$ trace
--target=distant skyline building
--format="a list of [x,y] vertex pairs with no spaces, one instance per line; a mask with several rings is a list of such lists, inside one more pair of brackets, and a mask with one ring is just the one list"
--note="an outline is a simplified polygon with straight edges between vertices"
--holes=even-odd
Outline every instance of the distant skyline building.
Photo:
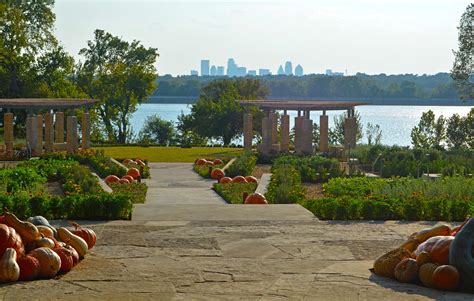
[[217,74],[217,70],[216,66],[212,65],[210,69],[210,75],[212,76],[216,76]]
[[209,76],[210,66],[210,61],[208,60],[201,60],[201,76]]
[[285,64],[285,70],[284,70],[286,75],[293,75],[293,74],[292,62],[291,61],[287,61]]
[[280,65],[277,72],[278,75],[285,75],[285,72],[282,66],[283,65]]
[[217,76],[223,76],[225,75],[225,71],[224,66],[217,66]]
[[255,70],[248,70],[247,75],[252,76],[257,76],[257,71]]
[[259,73],[258,71],[259,76],[262,76],[271,75],[271,73],[269,69],[259,69]]
[[237,72],[236,76],[246,76],[247,74],[247,68],[245,67],[237,67]]
[[236,76],[237,76],[237,70],[238,66],[236,65],[234,60],[233,58],[229,58],[227,62],[227,76],[231,77]]
[[344,73],[342,72],[333,72],[332,69],[327,69],[325,73],[326,76],[344,76]]
[[295,76],[302,76],[304,75],[303,68],[299,63],[295,68]]
[[190,73],[191,76],[198,76],[199,75],[197,70],[191,70]]

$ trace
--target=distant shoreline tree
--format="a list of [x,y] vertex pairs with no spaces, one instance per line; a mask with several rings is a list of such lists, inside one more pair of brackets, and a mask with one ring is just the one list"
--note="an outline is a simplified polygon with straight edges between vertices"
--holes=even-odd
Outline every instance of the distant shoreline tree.
[[[345,113],[338,115],[333,116],[334,126],[335,127],[329,128],[329,143],[333,145],[344,145],[344,131]],[[363,126],[361,122],[361,118],[360,114],[357,110],[355,113],[356,125],[356,142],[360,142],[363,137]]]

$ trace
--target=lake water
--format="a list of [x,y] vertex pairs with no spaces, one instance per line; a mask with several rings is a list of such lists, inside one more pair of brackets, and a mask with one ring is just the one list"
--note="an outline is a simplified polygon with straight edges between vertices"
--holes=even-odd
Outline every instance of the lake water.
[[[431,110],[435,113],[436,117],[441,115],[448,117],[456,113],[465,116],[470,111],[471,107],[465,106],[360,106],[355,109],[360,113],[362,123],[364,126],[364,137],[367,123],[379,124],[382,131],[382,143],[388,145],[394,145],[407,146],[411,144],[411,139],[410,134],[413,127],[417,125],[423,112]],[[141,104],[130,120],[134,132],[138,132],[142,127],[147,117],[155,114],[166,120],[176,122],[178,116],[183,112],[186,114],[190,113],[190,105],[184,104]],[[329,126],[333,127],[333,116],[344,113],[342,111],[328,111],[329,119]],[[311,112],[311,118],[315,123],[319,123],[319,116],[322,112]],[[289,116],[294,117],[298,114],[294,111],[289,111]],[[294,123],[294,118],[290,118],[290,126],[292,127]],[[362,143],[366,142],[365,136]]]

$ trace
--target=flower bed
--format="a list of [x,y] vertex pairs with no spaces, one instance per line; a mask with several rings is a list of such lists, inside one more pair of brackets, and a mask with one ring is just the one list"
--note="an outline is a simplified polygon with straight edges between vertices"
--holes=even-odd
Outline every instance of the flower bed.
[[218,168],[221,169],[225,166],[230,159],[226,158],[222,159],[211,159],[209,158],[205,159],[204,158],[196,160],[193,166],[193,170],[201,176],[201,177],[206,178],[211,178],[211,173],[212,169]]
[[251,175],[253,170],[255,167],[257,159],[252,152],[245,152],[240,156],[228,167],[226,171],[226,175],[230,177],[233,177],[241,175],[243,176],[247,176]]
[[281,164],[274,168],[272,168],[272,173],[271,180],[268,186],[267,191],[265,195],[267,199],[270,203],[280,204],[295,203],[304,200],[304,188],[303,188],[300,175],[296,168],[291,165],[285,165]]
[[319,156],[303,157],[297,156],[290,155],[286,156],[281,156],[277,158],[273,161],[272,169],[276,169],[280,166],[285,165],[290,165],[294,167],[299,173],[303,182],[309,182],[314,183],[327,182],[330,178],[340,177],[344,175],[344,171],[340,167],[340,163],[335,159],[326,158]]
[[231,204],[242,204],[244,200],[243,201],[243,197],[244,193],[250,194],[254,192],[257,187],[257,183],[227,183],[223,184],[214,184],[213,188],[225,201]]
[[145,183],[134,182],[129,184],[113,183],[108,184],[112,189],[114,194],[126,194],[133,203],[144,203],[146,199],[147,187]]

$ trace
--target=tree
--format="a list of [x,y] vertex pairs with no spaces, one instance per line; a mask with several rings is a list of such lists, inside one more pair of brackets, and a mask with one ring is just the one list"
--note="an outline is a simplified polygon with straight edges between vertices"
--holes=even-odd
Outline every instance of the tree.
[[368,145],[380,145],[381,143],[382,136],[382,132],[380,128],[380,125],[376,124],[374,125],[369,122],[370,123],[367,123],[366,133],[368,142]]
[[115,36],[102,30],[96,30],[94,40],[88,42],[88,47],[80,50],[80,54],[85,57],[85,62],[79,66],[78,77],[78,84],[89,97],[100,100],[97,110],[101,126],[109,141],[115,141],[119,143],[125,143],[132,135],[129,125],[130,116],[137,110],[137,105],[143,103],[155,89],[156,71],[154,65],[158,56],[157,49],[143,47],[139,41],[126,42]]
[[430,110],[423,113],[419,123],[416,127],[413,128],[411,132],[412,144],[415,148],[420,148],[427,149],[432,148],[443,149],[442,144],[445,138],[445,124],[446,122],[443,116],[441,116],[436,120],[434,113]]
[[153,143],[163,145],[168,145],[174,141],[175,137],[175,130],[172,122],[161,119],[158,115],[153,115],[147,117],[144,125],[141,131],[140,130],[138,141],[142,142]]
[[[333,119],[334,123],[334,127],[329,129],[329,140],[330,144],[337,145],[344,145],[344,132],[345,114],[341,114],[339,115],[335,115]],[[363,126],[361,122],[361,117],[359,112],[355,112],[356,124],[356,141],[359,143],[363,136],[362,131],[363,133]]]
[[453,114],[447,121],[446,137],[448,146],[452,149],[459,149],[466,146],[466,138],[467,134],[466,119],[461,117],[459,114]]
[[460,20],[458,41],[459,47],[458,51],[454,51],[455,59],[451,73],[452,78],[455,80],[461,99],[474,99],[474,86],[473,82],[474,54],[474,4],[472,3],[467,7]]
[[[221,139],[224,145],[228,145],[236,137],[242,134],[243,128],[243,122],[244,108],[239,104],[238,100],[249,99],[258,99],[263,98],[267,95],[268,90],[259,80],[246,78],[241,78],[237,79],[231,79],[217,80],[210,83],[204,87],[200,96],[196,102],[192,106],[189,117],[182,117],[179,127],[187,130],[191,130],[200,136],[212,139]],[[254,130],[259,123],[258,119],[262,117],[260,111],[255,108],[249,109],[254,115]]]

